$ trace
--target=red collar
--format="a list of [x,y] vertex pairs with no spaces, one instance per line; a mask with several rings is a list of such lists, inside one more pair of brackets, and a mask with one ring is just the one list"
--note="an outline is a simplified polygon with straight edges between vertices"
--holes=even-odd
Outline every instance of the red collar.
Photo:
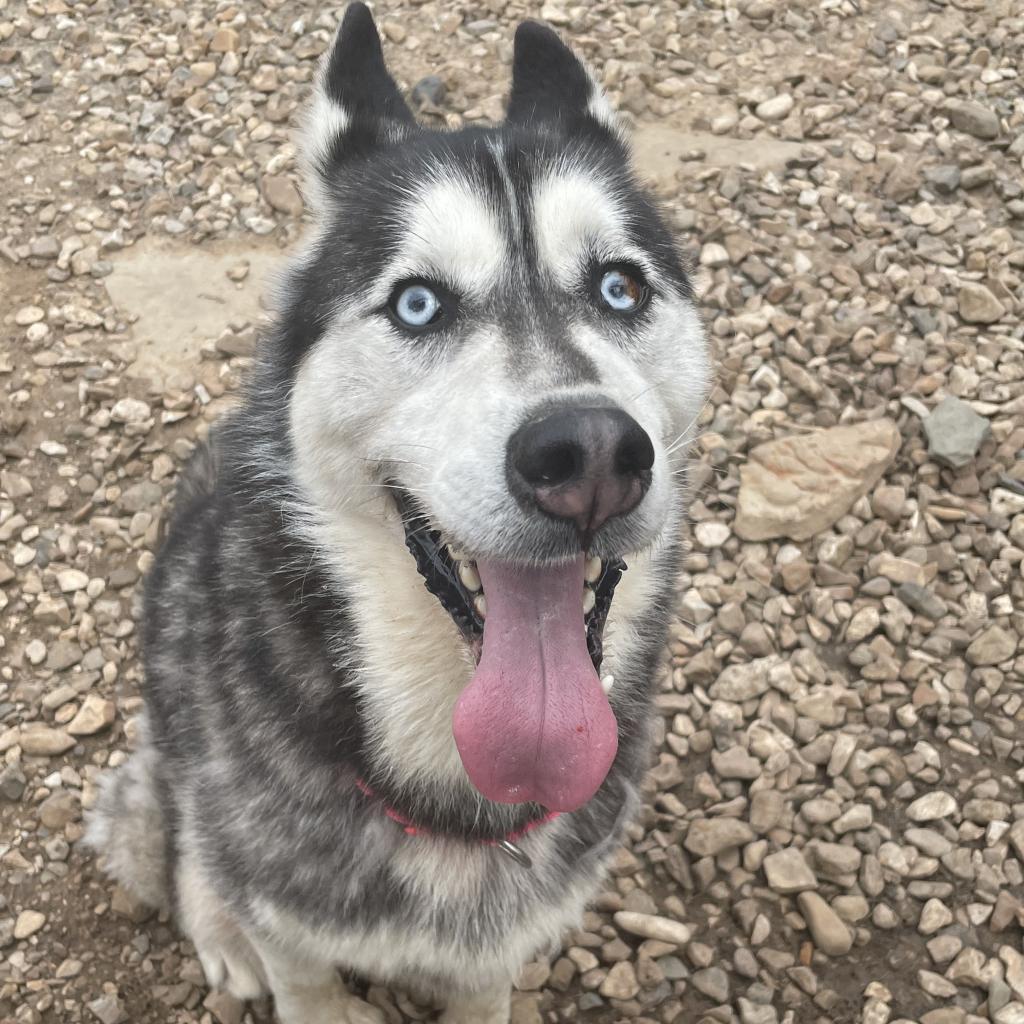
[[[529,822],[521,828],[510,832],[500,839],[482,839],[476,841],[483,845],[497,847],[509,855],[524,867],[532,866],[530,859],[516,844],[537,827],[552,821],[560,816],[560,812],[550,812]],[[390,805],[383,804],[383,809],[386,816],[401,826],[407,836],[430,836],[435,834],[428,828],[415,824]],[[357,787],[367,798],[379,800],[378,796],[371,786],[358,776],[355,781]]]

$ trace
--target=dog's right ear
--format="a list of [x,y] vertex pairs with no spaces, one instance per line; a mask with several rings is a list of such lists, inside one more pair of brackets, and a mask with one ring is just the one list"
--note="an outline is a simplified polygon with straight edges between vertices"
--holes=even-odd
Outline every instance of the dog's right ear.
[[363,2],[353,2],[347,9],[332,46],[321,61],[317,74],[314,94],[305,118],[305,128],[302,146],[306,173],[306,189],[315,205],[319,205],[336,164],[349,154],[367,149],[383,138],[398,138],[416,121],[386,66],[379,35],[370,10]]

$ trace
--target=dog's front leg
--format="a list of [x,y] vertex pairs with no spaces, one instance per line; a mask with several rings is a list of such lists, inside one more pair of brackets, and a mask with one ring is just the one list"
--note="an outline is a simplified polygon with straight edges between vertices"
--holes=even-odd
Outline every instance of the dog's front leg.
[[441,1017],[439,1024],[508,1024],[510,1017],[510,986],[506,984],[483,992],[471,995],[457,995],[449,998],[447,1008]]
[[351,994],[333,965],[300,960],[272,947],[260,946],[260,952],[274,999],[277,1016],[282,1024],[386,1024],[386,1019],[380,1010]]

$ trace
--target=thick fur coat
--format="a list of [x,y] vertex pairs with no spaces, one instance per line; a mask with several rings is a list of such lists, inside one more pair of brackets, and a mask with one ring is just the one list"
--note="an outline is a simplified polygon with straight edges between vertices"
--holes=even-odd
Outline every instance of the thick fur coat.
[[[113,876],[144,900],[169,905],[197,949],[210,982],[245,998],[270,989],[283,1024],[360,1024],[382,1018],[345,990],[338,968],[435,995],[447,1002],[444,1021],[506,1024],[510,984],[520,966],[575,925],[638,802],[638,785],[648,762],[654,670],[665,632],[679,547],[683,483],[677,452],[691,437],[707,390],[706,353],[688,279],[663,221],[632,175],[626,146],[606,102],[586,71],[550,30],[529,22],[518,30],[509,117],[503,126],[434,133],[417,125],[387,72],[369,11],[354,3],[321,70],[305,129],[306,190],[315,206],[316,228],[288,271],[242,407],[218,427],[184,472],[163,548],[147,584],[143,622],[146,715],[137,752],[106,782],[90,831]],[[517,504],[509,489],[506,451],[510,436],[538,404],[577,401],[624,409],[652,439],[653,459],[642,503],[588,536],[588,556],[627,561],[604,625],[603,663],[618,731],[618,753],[601,787],[584,806],[535,827],[516,841],[533,867],[506,857],[493,843],[535,821],[543,807],[487,801],[467,778],[452,733],[452,710],[474,672],[474,651],[456,621],[428,589],[410,551],[398,494],[415,502],[423,521],[465,549],[531,565],[569,556],[575,533]],[[443,328],[410,340],[385,310],[398,282],[426,277],[457,311]],[[650,297],[631,320],[602,313],[583,277],[602,265],[637,267]],[[394,817],[417,824],[412,836]]]

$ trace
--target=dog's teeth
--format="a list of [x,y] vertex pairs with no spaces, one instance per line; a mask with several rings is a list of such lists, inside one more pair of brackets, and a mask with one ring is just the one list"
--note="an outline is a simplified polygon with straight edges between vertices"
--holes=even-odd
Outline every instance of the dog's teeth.
[[603,690],[606,695],[609,694],[614,683],[614,675],[608,674],[601,679],[601,685]]
[[486,600],[483,595],[479,595],[474,600],[474,608],[477,614],[482,620],[486,618]]
[[471,562],[465,561],[460,561],[458,565],[458,572],[459,578],[464,587],[471,592],[476,592],[481,590],[482,585],[480,577],[475,567]]
[[466,562],[470,560],[467,554],[461,550],[449,545],[448,550],[450,558],[455,562]]
[[582,604],[584,615],[588,614],[594,609],[596,602],[596,597],[595,592],[589,588],[584,588],[582,600]]
[[598,557],[594,556],[587,560],[585,570],[585,580],[589,583],[594,583],[599,579],[602,568],[602,560]]

